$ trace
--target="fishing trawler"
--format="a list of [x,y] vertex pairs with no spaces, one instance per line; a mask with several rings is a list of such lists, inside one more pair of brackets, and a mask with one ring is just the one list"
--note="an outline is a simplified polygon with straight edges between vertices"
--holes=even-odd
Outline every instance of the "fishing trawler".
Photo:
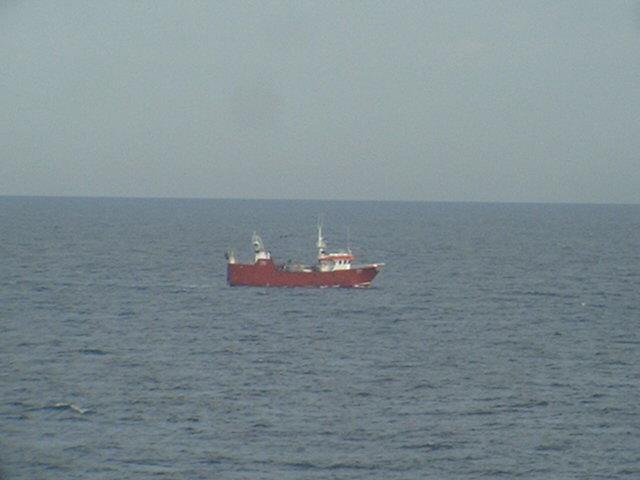
[[230,286],[249,286],[310,287],[367,287],[385,264],[381,263],[358,265],[353,264],[355,257],[350,249],[343,250],[333,253],[327,252],[327,245],[322,235],[322,225],[318,223],[317,256],[317,263],[313,265],[303,265],[295,263],[276,264],[272,258],[270,252],[266,250],[263,241],[255,231],[251,239],[254,252],[254,263],[246,264],[238,263],[234,251],[227,251],[227,280]]

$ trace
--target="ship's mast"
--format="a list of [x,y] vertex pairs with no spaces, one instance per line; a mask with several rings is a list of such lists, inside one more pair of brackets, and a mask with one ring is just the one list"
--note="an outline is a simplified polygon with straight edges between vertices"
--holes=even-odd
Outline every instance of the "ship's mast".
[[317,243],[318,255],[318,259],[325,254],[325,250],[327,246],[322,236],[322,223],[321,218],[319,218],[317,227],[318,229],[318,238]]

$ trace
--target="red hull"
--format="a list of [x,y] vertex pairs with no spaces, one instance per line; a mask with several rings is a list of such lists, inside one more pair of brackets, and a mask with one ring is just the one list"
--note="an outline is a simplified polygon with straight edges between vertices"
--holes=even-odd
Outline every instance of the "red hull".
[[271,259],[258,260],[255,264],[245,264],[229,263],[227,267],[227,280],[230,285],[259,286],[302,287],[327,287],[331,286],[344,287],[355,287],[368,286],[379,271],[380,265],[367,265],[344,270],[324,271],[288,271],[276,266]]

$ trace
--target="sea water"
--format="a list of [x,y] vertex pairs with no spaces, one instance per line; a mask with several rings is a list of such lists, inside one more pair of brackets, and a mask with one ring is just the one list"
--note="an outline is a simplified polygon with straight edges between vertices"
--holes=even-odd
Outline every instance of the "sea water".
[[[0,476],[4,479],[301,479],[548,478],[640,478],[640,206],[507,204],[54,198],[0,197]],[[317,215],[324,216],[324,232],[330,247],[350,247],[361,261],[387,263],[370,289],[305,289],[228,287],[225,280],[225,250],[234,247],[240,260],[251,259],[250,235],[257,230],[276,260],[314,261]]]

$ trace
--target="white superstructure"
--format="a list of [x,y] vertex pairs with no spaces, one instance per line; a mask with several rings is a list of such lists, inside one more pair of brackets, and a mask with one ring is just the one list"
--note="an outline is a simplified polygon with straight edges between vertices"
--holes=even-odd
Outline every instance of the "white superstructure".
[[252,236],[252,243],[254,251],[255,257],[255,262],[258,262],[258,260],[267,260],[271,258],[270,252],[266,251],[262,240],[260,236],[255,232],[254,232]]
[[317,258],[320,271],[325,271],[346,270],[351,269],[352,262],[355,258],[350,249],[342,250],[338,252],[328,253],[326,251],[327,245],[322,235],[322,226],[320,222],[318,225],[318,238],[317,242],[318,254]]

